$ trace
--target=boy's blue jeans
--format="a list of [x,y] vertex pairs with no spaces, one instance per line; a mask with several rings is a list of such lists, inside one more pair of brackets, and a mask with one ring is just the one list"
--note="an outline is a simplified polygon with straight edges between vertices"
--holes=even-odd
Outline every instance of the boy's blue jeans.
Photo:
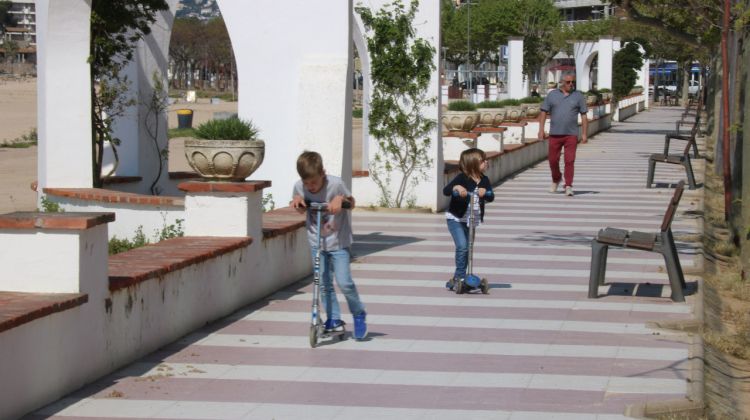
[[[340,290],[345,297],[350,311],[353,316],[359,314],[365,310],[364,306],[361,302],[355,285],[352,278],[350,268],[350,261],[351,257],[349,248],[345,248],[340,250],[330,251],[322,251],[320,256],[321,290],[321,300],[323,307],[326,311],[327,319],[341,319],[341,313],[332,280],[332,274],[335,274],[336,281]],[[312,247],[312,252],[313,264],[316,251],[316,247]]]
[[465,223],[448,219],[447,222],[448,229],[453,239],[456,248],[455,253],[455,269],[454,278],[458,279],[462,279],[466,277],[468,261],[468,248],[469,228]]

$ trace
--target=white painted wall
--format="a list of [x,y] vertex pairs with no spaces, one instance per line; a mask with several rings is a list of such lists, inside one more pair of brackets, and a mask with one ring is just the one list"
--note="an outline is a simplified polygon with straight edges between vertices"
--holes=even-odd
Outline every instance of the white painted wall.
[[593,59],[598,51],[598,42],[586,41],[584,42],[578,42],[574,43],[574,55],[576,70],[577,89],[585,92],[589,90],[591,85],[591,81],[589,75],[590,70]]
[[256,0],[251,2],[235,0],[219,0],[219,5],[232,41],[237,63],[239,96],[238,112],[240,117],[252,120],[260,128],[260,137],[266,141],[265,162],[254,175],[253,179],[271,180],[273,184],[269,191],[278,204],[290,201],[293,184],[299,178],[294,167],[298,154],[306,148],[321,152],[328,173],[340,176],[350,185],[351,179],[351,75],[352,71],[351,32],[352,0],[331,2],[323,7],[319,3],[305,0]]
[[[417,206],[427,207],[434,210],[444,207],[447,202],[442,195],[444,162],[443,158],[441,133],[439,129],[440,118],[439,113],[441,103],[439,70],[440,66],[440,5],[438,1],[422,1],[414,19],[417,36],[430,42],[436,51],[433,61],[435,68],[428,88],[429,94],[438,100],[434,106],[424,108],[424,115],[439,122],[430,136],[431,145],[429,156],[433,163],[429,170],[428,179],[421,181],[414,191]],[[376,184],[369,178],[354,178],[352,182],[352,191],[359,205],[378,205],[380,192]],[[362,1],[362,5],[368,7],[374,11],[391,2],[387,0]],[[372,160],[377,152],[377,146],[374,140],[370,139],[367,144],[369,160]],[[356,16],[355,23],[359,28],[353,31],[355,35],[365,33],[360,19]],[[398,173],[393,173],[392,183],[394,194],[401,179]],[[369,65],[363,61],[363,73],[366,67],[369,75]],[[359,41],[355,39],[355,44],[364,46],[364,40]],[[362,129],[368,130],[365,124]]]
[[46,186],[63,187],[91,187],[93,183],[91,164],[91,125],[90,72],[87,60],[89,53],[89,38],[90,0],[38,0],[36,4],[37,22],[38,73],[37,80],[37,122],[39,139],[37,177],[40,192]]
[[597,89],[599,90],[604,88],[611,89],[612,87],[612,73],[613,69],[612,65],[613,57],[615,50],[615,43],[613,37],[600,37],[598,44],[598,56]]
[[514,99],[519,99],[525,97],[528,90],[526,84],[526,78],[523,72],[523,37],[509,37],[508,42],[508,84],[507,86],[509,98]]

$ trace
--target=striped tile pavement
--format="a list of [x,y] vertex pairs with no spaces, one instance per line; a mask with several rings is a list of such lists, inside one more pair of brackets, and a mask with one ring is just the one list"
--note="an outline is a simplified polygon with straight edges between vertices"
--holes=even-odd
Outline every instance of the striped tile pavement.
[[[35,413],[29,418],[292,419],[625,419],[628,405],[688,398],[696,366],[692,360],[694,344],[686,333],[651,328],[652,322],[693,320],[697,294],[688,295],[688,303],[671,303],[664,263],[657,254],[611,249],[607,277],[611,284],[600,288],[603,298],[587,299],[591,237],[604,226],[656,231],[673,190],[668,186],[685,177],[678,167],[659,167],[656,174],[658,188],[645,189],[647,155],[662,149],[663,132],[672,128],[680,113],[673,109],[658,109],[640,114],[600,134],[578,150],[575,181],[576,197],[547,193],[550,182],[547,163],[542,163],[496,186],[496,201],[488,205],[485,223],[477,231],[474,266],[491,284],[491,294],[454,295],[443,288],[453,269],[453,245],[442,214],[356,212],[353,274],[369,314],[369,339],[327,342],[312,350],[307,340],[311,287],[309,278],[184,338]],[[684,270],[700,270],[694,239],[701,231],[694,212],[701,208],[701,190],[686,192],[673,225]],[[687,275],[688,282],[695,291],[698,278]],[[696,160],[696,175],[702,180],[702,164]]]

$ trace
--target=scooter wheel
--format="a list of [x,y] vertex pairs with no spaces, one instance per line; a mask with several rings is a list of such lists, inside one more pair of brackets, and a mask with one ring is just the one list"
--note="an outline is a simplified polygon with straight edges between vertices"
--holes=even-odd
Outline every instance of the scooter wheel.
[[310,326],[309,335],[309,341],[311,348],[315,348],[317,344],[318,338],[318,330],[317,326],[312,325]]
[[456,281],[454,286],[456,295],[457,294],[462,294],[463,292],[464,285],[463,281],[459,280],[457,281]]
[[481,292],[484,294],[489,294],[489,286],[488,281],[484,278],[483,277],[480,284]]

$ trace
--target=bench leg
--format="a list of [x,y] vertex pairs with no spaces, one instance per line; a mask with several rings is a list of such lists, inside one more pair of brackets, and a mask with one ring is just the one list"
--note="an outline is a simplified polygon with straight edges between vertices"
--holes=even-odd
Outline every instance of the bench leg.
[[671,229],[661,233],[661,252],[665,261],[672,291],[671,295],[671,299],[676,302],[684,302],[685,300],[683,290],[686,286],[686,284],[671,230]]
[[[669,151],[670,141],[670,137],[668,133],[666,136],[665,134],[664,153],[666,155],[668,155]],[[677,131],[679,135],[679,122],[677,124],[678,126]]]
[[689,156],[690,155],[685,155],[685,160],[683,163],[684,168],[685,166],[686,174],[688,179],[689,189],[696,189],[697,187],[695,180],[693,171]]
[[653,183],[655,168],[656,161],[650,158],[649,159],[649,165],[647,177],[647,183],[646,188],[650,188]]
[[693,140],[692,142],[692,146],[694,158],[699,158],[698,148],[697,145],[697,141]]
[[608,254],[608,245],[602,244],[594,239],[592,242],[592,253],[589,284],[588,298],[598,298],[598,286],[604,284],[605,278],[607,254]]

